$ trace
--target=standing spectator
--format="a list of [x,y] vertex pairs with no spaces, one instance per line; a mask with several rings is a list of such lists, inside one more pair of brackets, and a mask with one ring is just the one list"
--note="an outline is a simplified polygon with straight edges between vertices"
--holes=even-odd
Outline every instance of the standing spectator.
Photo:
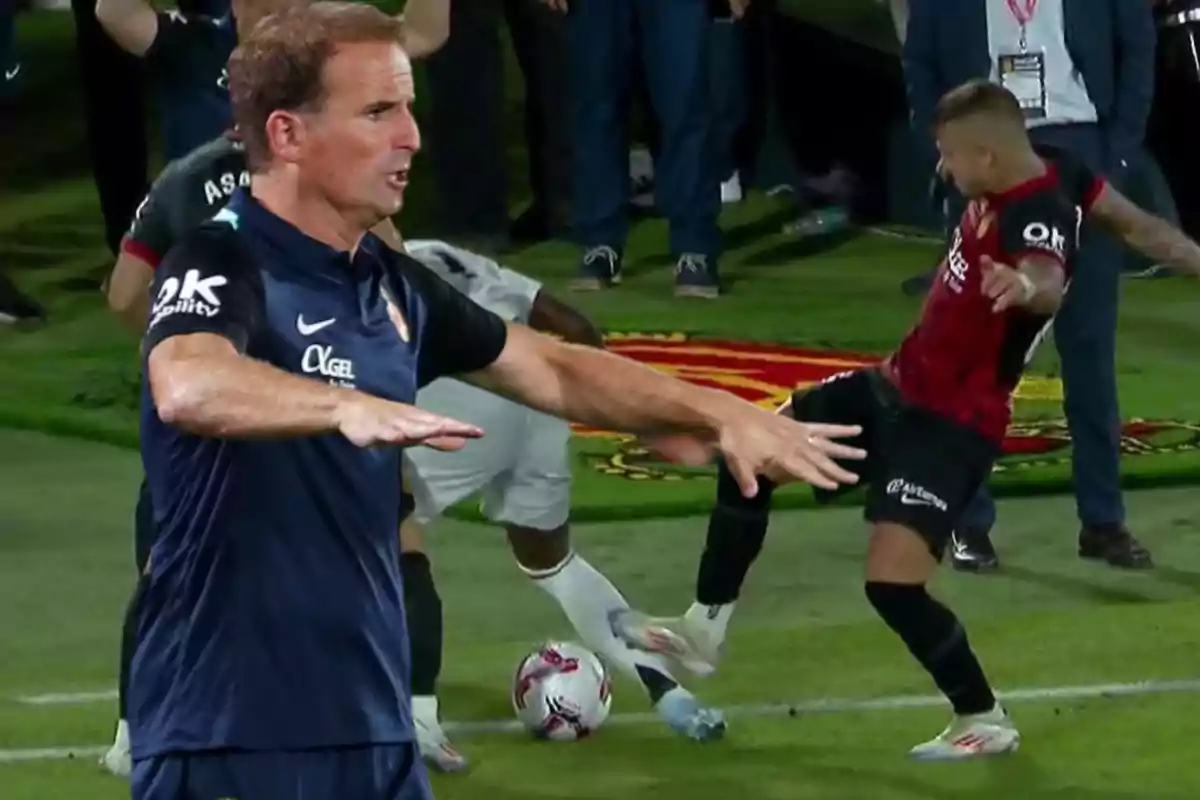
[[[441,219],[447,235],[489,252],[504,249],[512,241],[533,242],[565,233],[569,226],[570,141],[567,120],[568,95],[565,22],[537,0],[460,0],[450,5],[450,39],[428,64],[431,153],[441,201]],[[506,21],[525,85],[525,134],[529,157],[529,179],[532,204],[510,225],[508,199],[509,182],[505,128],[503,52],[500,27]]]
[[1178,210],[1181,228],[1194,238],[1200,237],[1200,151],[1200,123],[1195,112],[1200,103],[1200,0],[1156,0],[1159,42],[1156,93],[1149,128],[1149,145],[1163,168]]
[[[575,234],[584,249],[576,288],[597,289],[619,283],[629,223],[628,208],[630,189],[626,127],[633,58],[642,59],[661,135],[661,149],[655,169],[655,201],[670,223],[670,248],[675,260],[676,295],[716,297],[719,293],[717,260],[721,242],[718,224],[720,174],[713,151],[709,64],[714,12],[712,4],[695,0],[544,0],[567,14],[570,61],[574,193],[572,207]],[[740,18],[747,0],[731,0],[732,14]]]
[[145,129],[144,80],[142,66],[137,59],[122,50],[105,32],[96,18],[96,0],[72,0],[71,5],[75,23],[77,60],[84,107],[87,147],[104,221],[107,246],[114,255],[118,252],[120,243],[148,186],[148,148]]
[[[1067,150],[1120,188],[1130,163],[1140,152],[1152,99],[1155,41],[1151,10],[1147,0],[911,0],[904,55],[913,123],[919,132],[929,132],[936,100],[946,91],[972,78],[987,77],[1009,88],[1021,103],[1034,143]],[[1151,555],[1125,528],[1125,511],[1119,482],[1120,426],[1115,370],[1118,289],[1122,254],[1116,241],[1084,222],[1078,268],[1070,292],[1055,322],[1055,338],[1062,361],[1065,411],[1073,445],[1073,479],[1080,522],[1079,554],[1124,567],[1150,567]],[[955,567],[987,571],[999,565],[989,534],[995,518],[994,502],[984,491],[966,513],[952,548]],[[946,214],[951,221],[961,214],[964,202],[951,191]],[[906,288],[927,288],[930,279],[923,275]],[[932,166],[936,157],[931,136],[927,156]]]
[[219,135],[231,125],[226,63],[237,41],[234,16],[247,31],[263,14],[254,11],[267,0],[236,0],[232,14],[215,17],[175,10],[158,12],[147,0],[96,0],[96,17],[115,41],[127,52],[144,60],[156,87],[162,119],[165,155],[168,160],[177,159]]

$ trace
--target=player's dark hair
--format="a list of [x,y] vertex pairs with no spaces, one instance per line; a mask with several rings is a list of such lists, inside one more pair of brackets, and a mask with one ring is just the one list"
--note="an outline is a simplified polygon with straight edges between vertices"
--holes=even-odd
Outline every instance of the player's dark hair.
[[935,129],[940,128],[948,123],[978,116],[986,116],[1010,122],[1024,129],[1024,117],[1019,102],[1013,94],[1003,87],[986,80],[978,79],[967,82],[948,92],[940,99],[935,109],[934,120]]
[[253,172],[265,166],[271,155],[265,124],[273,111],[318,111],[324,100],[323,69],[339,45],[373,42],[400,42],[401,22],[367,3],[321,1],[303,4],[264,18],[238,46],[228,62],[229,88],[234,119],[244,144],[249,168]]

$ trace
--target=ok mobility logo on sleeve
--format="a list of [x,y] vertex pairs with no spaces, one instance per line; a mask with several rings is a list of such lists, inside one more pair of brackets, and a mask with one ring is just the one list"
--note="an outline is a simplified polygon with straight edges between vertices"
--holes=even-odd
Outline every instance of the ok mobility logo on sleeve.
[[[877,356],[764,343],[698,339],[682,333],[618,333],[605,335],[608,349],[695,384],[727,391],[771,410],[786,401],[794,390],[812,385],[838,373],[879,362]],[[634,480],[711,480],[715,472],[710,468],[695,469],[663,462],[638,442],[625,435],[575,425],[574,435],[613,443],[611,453],[589,456],[589,464],[599,472]],[[1070,437],[1064,420],[1013,423],[1004,444],[1004,454],[994,469],[998,473],[1062,464],[1070,461]],[[1200,423],[1169,421],[1133,420],[1124,423],[1121,449],[1125,457],[1200,450]],[[1018,403],[1036,401],[1057,404],[1062,400],[1060,381],[1033,376],[1023,379],[1016,396]]]

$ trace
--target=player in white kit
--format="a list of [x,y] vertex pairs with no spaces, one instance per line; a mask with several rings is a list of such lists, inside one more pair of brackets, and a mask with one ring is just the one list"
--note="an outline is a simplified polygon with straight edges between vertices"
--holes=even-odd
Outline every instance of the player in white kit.
[[[568,446],[571,433],[567,423],[455,380],[442,378],[418,392],[418,406],[481,426],[488,435],[451,454],[418,447],[406,450],[406,479],[415,509],[401,529],[402,551],[421,559],[420,528],[437,519],[449,506],[474,495],[481,495],[483,514],[504,527],[519,567],[535,584],[555,598],[583,642],[614,667],[641,682],[662,719],[680,734],[700,742],[721,737],[726,726],[721,712],[701,707],[694,696],[674,680],[663,656],[632,649],[613,631],[612,619],[630,606],[609,581],[572,549],[569,534],[571,475]],[[548,293],[538,281],[499,266],[495,261],[441,241],[405,241],[407,252],[479,304],[510,321],[518,321],[576,343],[603,347],[602,335],[589,320]],[[466,760],[450,746],[438,722],[436,694],[416,681],[418,653],[414,652],[413,710],[424,756],[447,771],[463,768]]]

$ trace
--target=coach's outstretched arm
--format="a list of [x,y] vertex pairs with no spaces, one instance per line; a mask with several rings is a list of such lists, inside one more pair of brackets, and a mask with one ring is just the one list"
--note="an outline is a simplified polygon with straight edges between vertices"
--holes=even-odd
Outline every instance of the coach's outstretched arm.
[[193,232],[168,254],[157,271],[146,338],[147,374],[157,414],[165,423],[196,435],[225,438],[272,438],[340,432],[360,447],[375,444],[423,444],[453,450],[482,433],[478,428],[404,405],[297,376],[244,355],[249,342],[264,319],[264,296],[259,273],[226,226],[210,225]]

